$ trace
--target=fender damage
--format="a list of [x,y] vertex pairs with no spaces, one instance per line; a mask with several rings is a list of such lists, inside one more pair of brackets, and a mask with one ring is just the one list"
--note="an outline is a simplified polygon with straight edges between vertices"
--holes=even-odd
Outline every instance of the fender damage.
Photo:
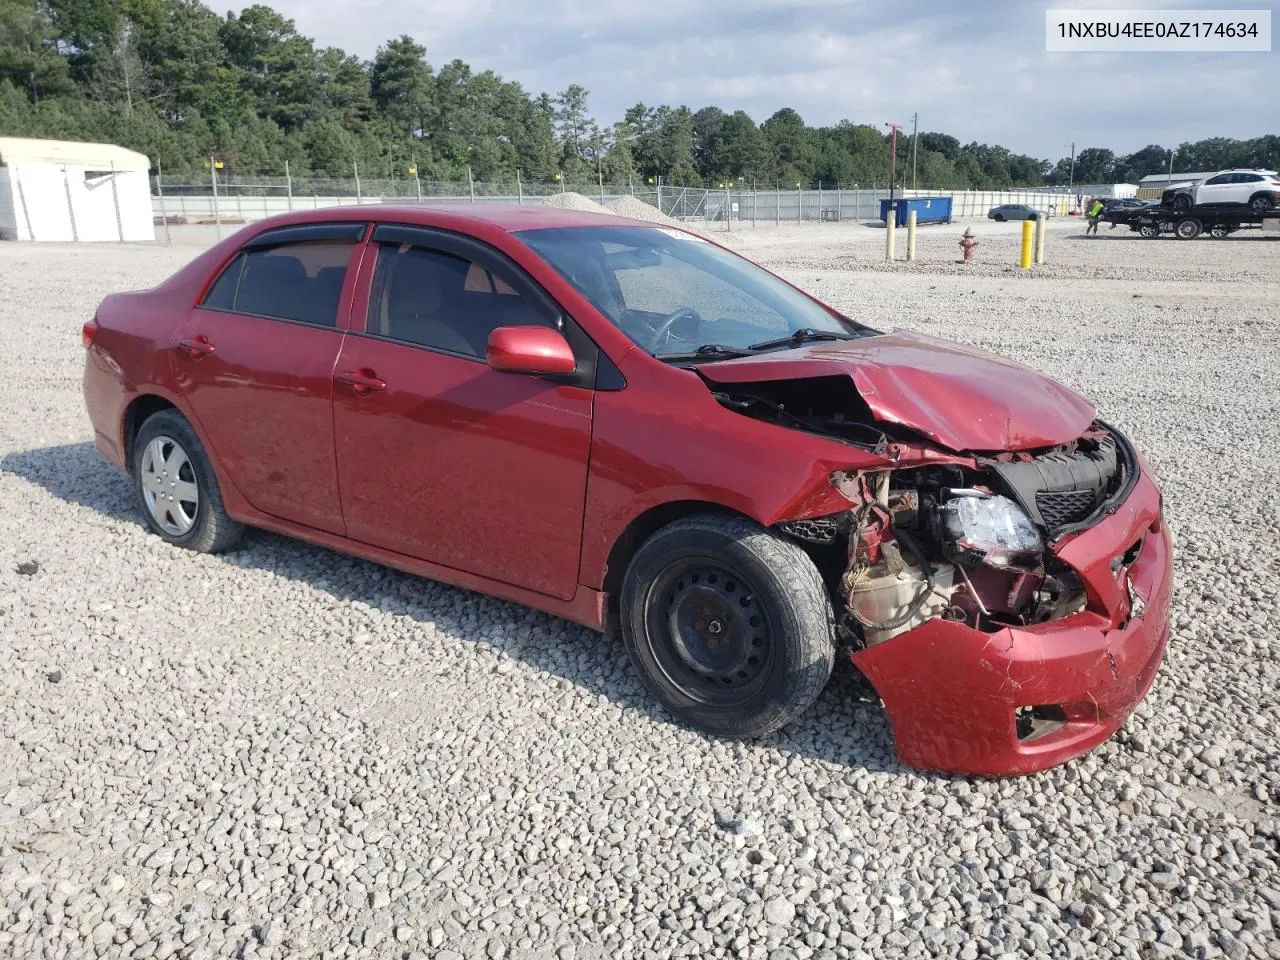
[[1042,770],[1088,751],[1117,731],[1152,684],[1167,643],[1172,546],[1161,518],[1161,495],[1148,469],[1123,435],[1095,418],[1092,406],[1061,386],[1015,364],[911,334],[898,334],[705,365],[699,371],[721,404],[743,415],[816,434],[884,456],[889,468],[837,470],[827,479],[847,506],[836,514],[796,516],[774,527],[806,547],[828,581],[843,640],[886,706],[902,763],[957,774],[1012,775]]

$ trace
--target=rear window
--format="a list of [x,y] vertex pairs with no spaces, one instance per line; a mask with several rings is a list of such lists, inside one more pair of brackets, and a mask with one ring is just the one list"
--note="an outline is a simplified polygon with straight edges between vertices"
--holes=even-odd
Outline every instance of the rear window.
[[211,288],[203,303],[208,308],[329,327],[336,326],[338,306],[353,242],[323,240],[283,245],[241,253],[224,271]]

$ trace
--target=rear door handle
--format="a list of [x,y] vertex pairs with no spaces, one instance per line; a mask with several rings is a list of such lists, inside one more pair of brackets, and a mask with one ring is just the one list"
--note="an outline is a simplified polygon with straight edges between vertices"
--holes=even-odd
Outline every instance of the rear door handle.
[[339,383],[349,386],[356,396],[367,396],[374,392],[381,391],[386,388],[386,383],[377,377],[373,370],[363,368],[357,371],[340,372],[335,375],[335,380]]
[[189,354],[192,359],[200,359],[214,353],[216,348],[203,336],[199,336],[193,339],[184,339],[177,344],[177,348]]

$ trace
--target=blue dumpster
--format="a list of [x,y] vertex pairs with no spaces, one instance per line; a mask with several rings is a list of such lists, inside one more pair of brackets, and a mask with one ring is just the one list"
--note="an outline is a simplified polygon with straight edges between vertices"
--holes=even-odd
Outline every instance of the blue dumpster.
[[[895,198],[892,202],[896,209],[896,226],[907,226],[909,211],[916,211],[918,224],[931,223],[950,223],[952,218],[952,196],[937,196],[933,197]],[[880,220],[887,222],[890,200],[881,199]]]

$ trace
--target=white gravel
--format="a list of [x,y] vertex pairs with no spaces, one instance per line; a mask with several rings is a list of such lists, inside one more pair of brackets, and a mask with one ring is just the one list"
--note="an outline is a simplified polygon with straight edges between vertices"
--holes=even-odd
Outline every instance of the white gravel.
[[260,532],[225,558],[183,553],[144,532],[126,481],[96,455],[81,401],[79,328],[104,293],[161,280],[195,249],[0,245],[0,798],[0,957],[482,957],[489,958],[730,956],[774,960],[881,957],[1280,957],[1280,864],[1277,860],[1280,510],[1280,241],[1144,241],[1118,231],[1085,241],[1080,224],[1054,223],[1047,267],[1028,275],[1012,269],[1016,228],[979,225],[979,264],[957,269],[959,226],[922,228],[920,265],[877,263],[883,232],[848,224],[735,232],[722,238],[875,325],[911,327],[981,345],[1031,363],[1086,393],[1147,452],[1163,481],[1177,550],[1174,636],[1161,680],[1123,733],[1088,757],[1037,777],[995,782],[920,775],[895,765],[886,720],[842,673],[804,721],[757,744],[720,743],[673,725],[644,695],[619,646],[561,621]]
[[609,208],[576,192],[565,192],[557,194],[553,194],[541,200],[540,205],[550,207],[576,210],[585,212],[602,213],[606,214],[611,212]]

